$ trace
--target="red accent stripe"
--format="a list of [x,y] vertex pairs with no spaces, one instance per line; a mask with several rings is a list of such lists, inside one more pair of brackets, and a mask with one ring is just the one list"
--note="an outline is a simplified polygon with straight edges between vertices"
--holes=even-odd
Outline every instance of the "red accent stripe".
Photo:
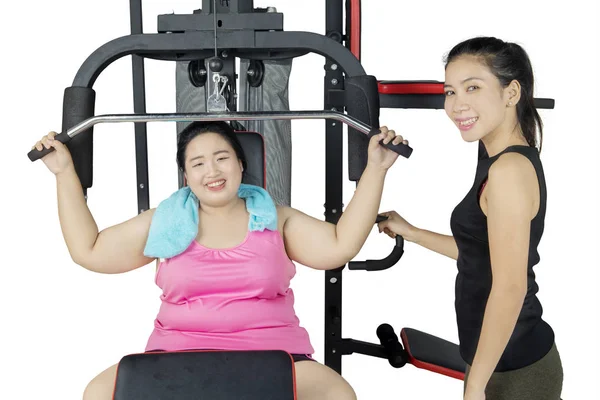
[[482,185],[481,185],[478,196],[478,200],[479,200],[481,196],[483,191],[487,184],[487,180],[486,179]]
[[443,83],[421,83],[417,82],[411,83],[396,83],[378,82],[378,87],[379,93],[384,94],[444,94]]
[[354,56],[360,61],[361,37],[361,4],[360,0],[352,0],[351,5],[351,15],[350,38],[350,49]]
[[290,358],[292,362],[292,370],[293,384],[293,388],[294,400],[298,400],[297,393],[296,374],[295,366],[295,362],[291,354],[289,353],[288,353]]
[[118,374],[120,363],[120,361],[117,365],[117,367],[115,373],[115,378],[113,386],[113,394],[111,399],[114,400],[116,392],[116,385]]
[[418,368],[424,369],[447,376],[455,379],[464,380],[465,373],[458,371],[453,370],[448,368],[425,362],[420,361],[415,358],[411,353],[409,344],[408,339],[404,330],[402,330],[401,335],[404,346],[407,352],[409,358],[409,362],[413,365]]

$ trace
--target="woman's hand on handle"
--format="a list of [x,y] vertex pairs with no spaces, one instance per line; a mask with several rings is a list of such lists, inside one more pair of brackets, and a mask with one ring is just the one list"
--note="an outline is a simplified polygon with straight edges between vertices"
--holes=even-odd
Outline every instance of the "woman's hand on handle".
[[405,240],[412,241],[414,236],[415,227],[409,223],[395,211],[390,211],[379,214],[388,218],[383,221],[378,223],[379,233],[383,232],[392,238],[394,238],[399,235],[403,237]]
[[396,135],[395,130],[390,130],[384,126],[380,128],[381,133],[370,138],[368,149],[368,164],[381,169],[386,170],[390,168],[398,158],[399,154],[380,145],[379,142],[383,140],[384,145],[391,142],[396,145],[402,143],[407,145],[408,141],[404,139],[401,135]]
[[44,146],[47,150],[52,147],[56,150],[48,154],[43,157],[42,160],[47,167],[54,175],[58,175],[63,172],[73,167],[73,162],[69,151],[67,147],[59,141],[54,139],[56,135],[54,131],[42,137],[32,148],[42,152]]
[[418,228],[409,223],[395,211],[380,213],[388,219],[378,223],[379,233],[384,232],[393,239],[398,235],[403,237],[406,241],[415,243],[430,250],[456,260],[458,257],[458,249],[454,236],[441,234]]

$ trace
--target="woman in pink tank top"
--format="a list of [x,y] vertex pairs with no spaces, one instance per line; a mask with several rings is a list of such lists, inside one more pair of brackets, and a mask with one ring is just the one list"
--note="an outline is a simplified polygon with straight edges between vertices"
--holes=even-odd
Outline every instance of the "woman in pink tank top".
[[[294,357],[297,394],[299,400],[333,399],[340,400],[357,399],[354,390],[338,373],[310,358],[313,350],[308,333],[300,324],[294,310],[294,296],[289,284],[296,271],[293,261],[320,270],[334,269],[346,264],[358,253],[373,227],[378,211],[386,173],[399,155],[378,144],[382,140],[386,143],[408,142],[385,127],[369,143],[368,162],[354,196],[336,225],[309,216],[289,207],[276,207],[277,229],[249,230],[250,214],[244,199],[238,196],[246,161],[240,144],[232,128],[226,123],[196,123],[190,124],[179,136],[177,156],[178,167],[184,172],[187,184],[199,202],[197,236],[183,252],[160,261],[155,282],[162,289],[161,302],[154,329],[147,343],[146,351],[173,351],[193,349],[252,350],[285,350]],[[68,149],[50,133],[36,144],[37,148],[52,147],[56,150],[43,157],[44,164],[56,175],[61,226],[73,260],[87,269],[102,273],[123,273],[149,264],[157,259],[143,255],[155,209],[148,210],[125,222],[99,232],[85,201]],[[112,399],[117,365],[113,365],[91,380],[84,393],[84,400]]]

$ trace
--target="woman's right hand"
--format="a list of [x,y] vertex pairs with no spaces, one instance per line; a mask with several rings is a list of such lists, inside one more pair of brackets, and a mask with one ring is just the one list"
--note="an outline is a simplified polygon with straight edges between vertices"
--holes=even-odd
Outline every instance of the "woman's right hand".
[[379,214],[388,218],[383,221],[378,223],[379,233],[383,232],[392,238],[394,238],[398,235],[403,237],[405,240],[412,241],[416,228],[408,222],[395,211],[391,211],[382,213]]
[[73,162],[68,148],[62,143],[54,138],[57,134],[55,132],[51,132],[47,135],[43,136],[41,140],[36,143],[32,148],[32,151],[35,147],[38,151],[42,151],[44,147],[48,149],[52,147],[56,150],[41,158],[41,159],[47,167],[53,174],[57,175],[67,170],[71,167],[73,167]]

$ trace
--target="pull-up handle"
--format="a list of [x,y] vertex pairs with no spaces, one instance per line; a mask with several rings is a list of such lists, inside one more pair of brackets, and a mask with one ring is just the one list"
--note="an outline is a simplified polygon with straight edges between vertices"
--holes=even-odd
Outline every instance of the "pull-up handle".
[[[47,148],[43,147],[41,151],[39,151],[35,148],[31,150],[28,154],[28,156],[31,161],[35,161],[54,151],[53,147]],[[54,136],[54,140],[56,140],[64,144],[70,141],[72,137],[62,132]]]
[[[380,271],[390,268],[398,262],[404,253],[404,240],[402,236],[398,235],[396,237],[396,244],[392,251],[386,258],[379,260],[353,261],[348,263],[348,268],[351,270]],[[387,217],[378,214],[375,224],[387,220]]]
[[[383,146],[407,158],[409,158],[411,154],[413,149],[409,146],[405,144],[401,143],[396,145],[391,142],[386,144],[382,141],[378,142]],[[382,132],[378,129],[374,129],[368,133],[367,138],[372,139],[370,138]]]
[[[339,121],[371,137],[379,132],[379,131],[346,114],[336,111],[274,111],[270,112],[238,112],[216,113],[175,113],[153,114],[122,114],[94,116],[81,122],[64,132],[60,133],[54,138],[65,144],[78,134],[99,123],[144,122],[154,122],[175,121],[182,122],[205,121],[235,121],[266,120],[321,119],[329,119]],[[391,143],[381,145],[407,158],[411,155],[413,150],[410,146],[403,144],[395,145]],[[35,161],[54,151],[52,147],[48,149],[44,148],[40,151],[33,149],[27,154],[30,160]]]

